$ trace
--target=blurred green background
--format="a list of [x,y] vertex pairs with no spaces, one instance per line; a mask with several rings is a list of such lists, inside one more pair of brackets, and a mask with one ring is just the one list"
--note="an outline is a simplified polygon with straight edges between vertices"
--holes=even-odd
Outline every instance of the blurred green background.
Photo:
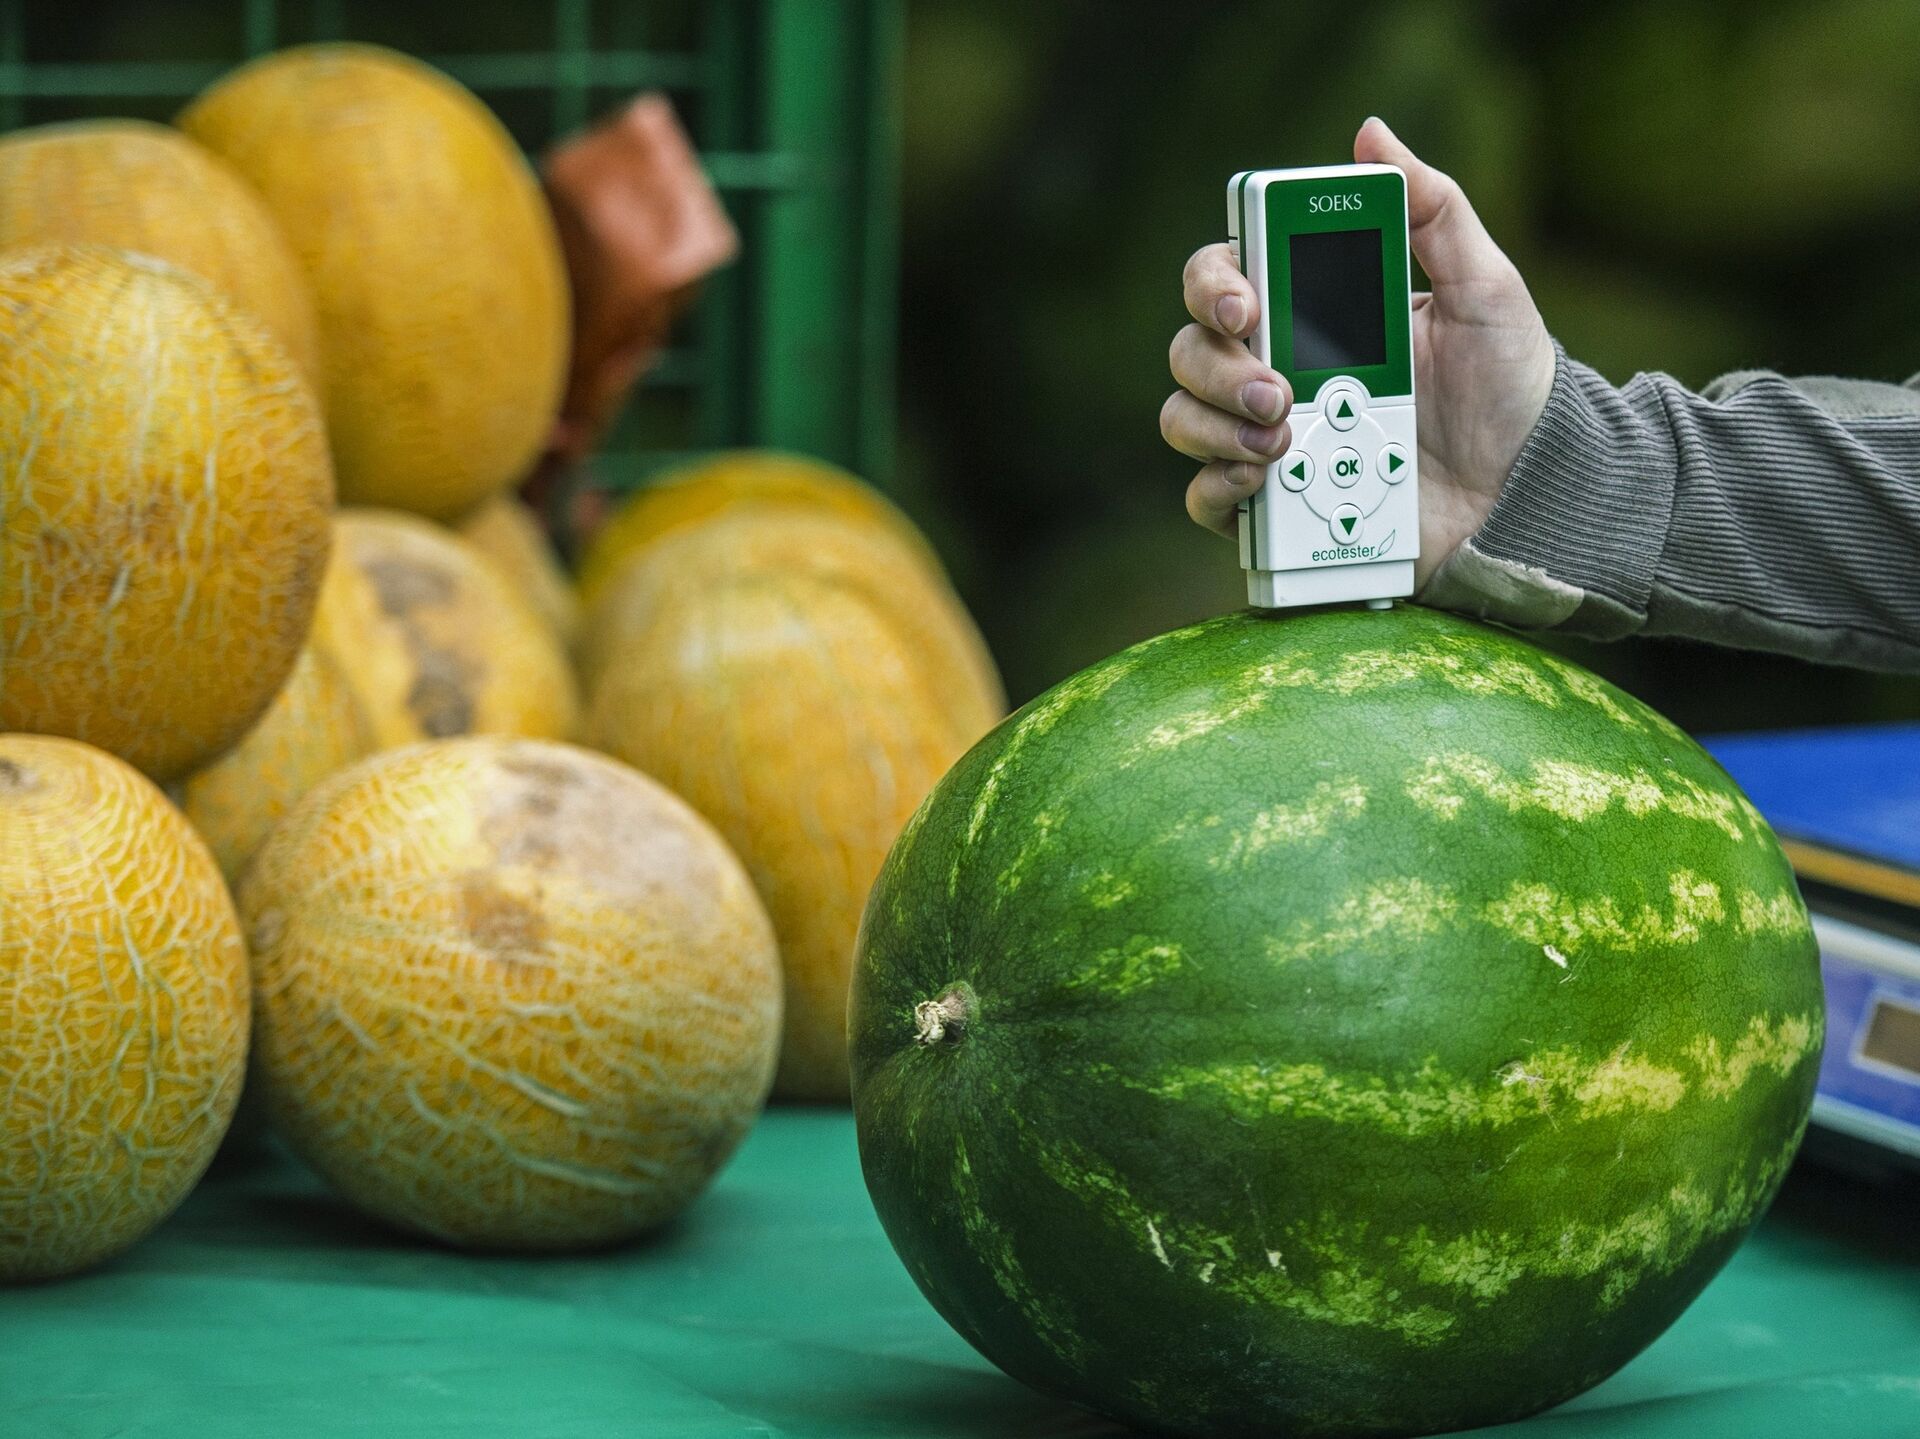
[[[1527,278],[1554,334],[1615,381],[1657,368],[1694,384],[1751,365],[1901,380],[1920,367],[1920,4],[1912,0],[1613,0],[1552,6],[1512,0],[1222,0],[1181,6],[1153,0],[905,0],[897,445],[893,462],[876,475],[930,531],[999,657],[1016,701],[1131,641],[1240,603],[1243,585],[1231,547],[1188,524],[1180,500],[1192,467],[1158,439],[1167,343],[1182,322],[1179,270],[1193,248],[1222,236],[1224,179],[1238,168],[1346,159],[1359,121],[1379,112],[1426,158],[1455,174]],[[354,0],[0,0],[0,65],[114,61],[181,70],[189,94],[199,67],[268,44],[343,33],[432,56],[540,53],[576,13],[587,48],[688,50],[717,13],[741,13],[746,0],[648,0],[400,5]],[[1920,683],[1669,642],[1562,646],[1696,730],[1920,716]],[[585,87],[559,103],[537,86],[474,83],[530,149],[619,100],[630,86]],[[625,426],[626,440],[669,450],[685,442],[673,359]],[[179,101],[158,96],[11,101],[10,123],[103,112],[170,116]],[[699,134],[702,90],[674,96]],[[763,201],[751,191],[727,195],[738,214]]]
[[[1232,548],[1187,523],[1180,498],[1193,467],[1159,441],[1157,411],[1169,388],[1165,347],[1181,323],[1180,266],[1195,247],[1224,236],[1224,179],[1239,168],[1348,160],[1358,123],[1377,111],[1426,159],[1455,175],[1527,279],[1551,329],[1570,351],[1619,383],[1641,370],[1664,370],[1695,386],[1736,367],[1902,379],[1920,369],[1920,10],[1913,0],[1778,0],[1544,5],[1487,0],[1361,0],[1203,4],[920,0],[907,13],[901,487],[940,540],[1019,697],[1130,641],[1239,603],[1241,582]],[[1562,646],[1695,730],[1920,716],[1920,684],[1665,641]]]

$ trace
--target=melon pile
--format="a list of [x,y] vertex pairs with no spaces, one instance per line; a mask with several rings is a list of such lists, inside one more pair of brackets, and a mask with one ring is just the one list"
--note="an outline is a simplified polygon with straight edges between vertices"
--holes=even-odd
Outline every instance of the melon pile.
[[259,59],[209,88],[170,128],[126,120],[55,126],[0,137],[0,965],[0,1050],[23,1065],[0,1129],[0,1279],[53,1277],[111,1257],[166,1217],[212,1158],[247,1080],[248,1108],[352,1202],[397,1226],[464,1247],[557,1251],[615,1243],[672,1218],[713,1178],[770,1095],[846,1099],[845,999],[860,911],[887,848],[937,777],[1002,714],[1002,693],[979,636],[912,522],[856,478],[805,457],[738,451],[659,478],[595,536],[577,589],[535,515],[510,494],[550,434],[566,361],[570,304],[551,218],[526,163],[484,105],[428,66],[369,47],[321,45]]
[[[398,1226],[473,1248],[570,1249],[622,1240],[671,1218],[705,1187],[761,1111],[781,1055],[786,987],[765,869],[749,870],[676,770],[668,780],[588,749],[574,655],[581,605],[535,517],[509,494],[550,432],[566,359],[569,296],[549,213],[524,160],[486,108],[445,76],[387,51],[331,45],[275,54],[214,85],[170,128],[125,120],[50,127],[0,138],[0,1047],[0,1281],[56,1277],[112,1257],[168,1216],[213,1158],[245,1085],[280,1136],[352,1201]],[[844,929],[833,966],[843,991],[859,900],[905,810],[994,715],[983,712],[860,822],[862,876],[834,876],[828,903]],[[855,480],[834,477],[860,513],[911,528]],[[810,999],[810,1027],[840,1048],[838,1012]],[[621,650],[633,617],[623,609],[597,642]],[[622,560],[651,549],[627,513]],[[807,469],[801,462],[737,456],[734,468]],[[634,747],[660,739],[636,713]],[[653,660],[667,695],[683,676]]]

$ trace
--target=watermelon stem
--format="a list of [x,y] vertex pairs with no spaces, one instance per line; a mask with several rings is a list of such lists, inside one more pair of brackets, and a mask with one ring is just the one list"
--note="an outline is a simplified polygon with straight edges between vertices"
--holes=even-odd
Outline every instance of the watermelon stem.
[[916,1043],[924,1047],[942,1044],[953,1045],[961,1041],[975,1012],[977,1001],[970,987],[962,981],[951,985],[935,998],[919,1002],[913,1010]]

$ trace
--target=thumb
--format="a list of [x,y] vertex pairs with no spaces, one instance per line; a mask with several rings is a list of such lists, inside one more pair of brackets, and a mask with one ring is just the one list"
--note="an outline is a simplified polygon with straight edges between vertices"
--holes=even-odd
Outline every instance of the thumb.
[[1357,162],[1391,164],[1402,170],[1406,178],[1410,240],[1416,258],[1436,287],[1504,276],[1512,269],[1510,263],[1483,226],[1459,185],[1449,176],[1420,160],[1380,118],[1367,119],[1356,136],[1354,152]]

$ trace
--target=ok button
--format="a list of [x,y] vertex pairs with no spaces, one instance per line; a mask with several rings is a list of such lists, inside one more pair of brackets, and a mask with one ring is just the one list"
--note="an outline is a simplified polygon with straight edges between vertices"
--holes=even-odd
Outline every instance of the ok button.
[[1344,488],[1351,488],[1362,476],[1362,460],[1357,451],[1351,448],[1341,448],[1333,453],[1329,462],[1329,473],[1335,485]]

